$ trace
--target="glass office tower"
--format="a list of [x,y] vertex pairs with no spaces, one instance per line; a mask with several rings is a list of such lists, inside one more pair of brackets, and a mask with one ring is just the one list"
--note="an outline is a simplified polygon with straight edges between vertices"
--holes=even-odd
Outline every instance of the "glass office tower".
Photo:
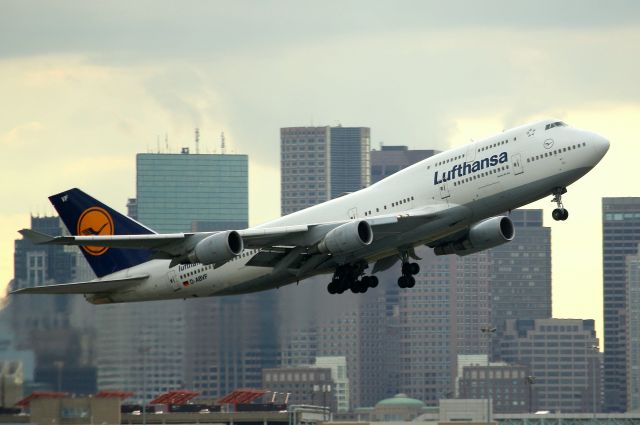
[[158,232],[166,233],[175,232],[188,232],[196,229],[207,231],[207,227],[221,229],[241,229],[247,226],[248,218],[248,157],[244,155],[189,154],[185,149],[183,154],[138,154],[136,158],[137,176],[137,208],[138,220]]

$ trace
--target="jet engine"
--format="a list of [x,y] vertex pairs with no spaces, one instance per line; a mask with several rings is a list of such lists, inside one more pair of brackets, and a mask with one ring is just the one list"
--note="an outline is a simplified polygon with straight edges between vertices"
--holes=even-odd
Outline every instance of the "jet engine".
[[464,256],[501,245],[512,240],[515,234],[513,223],[509,217],[503,216],[488,219],[471,226],[466,237],[457,241],[434,247],[434,254],[439,255],[456,254],[460,256]]
[[197,243],[195,247],[188,255],[188,260],[192,263],[201,263],[206,265],[223,263],[230,260],[243,252],[244,246],[242,238],[238,232],[234,231],[224,231],[209,236]]
[[370,225],[367,221],[353,221],[341,225],[333,229],[327,233],[317,246],[318,251],[322,253],[341,254],[356,250],[370,244],[373,240],[373,232]]

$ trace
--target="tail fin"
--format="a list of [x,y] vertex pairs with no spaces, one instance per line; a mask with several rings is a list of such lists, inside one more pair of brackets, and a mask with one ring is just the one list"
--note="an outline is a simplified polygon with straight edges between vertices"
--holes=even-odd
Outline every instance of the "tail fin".
[[[94,235],[128,235],[151,234],[155,232],[134,220],[121,214],[85,193],[79,189],[74,188],[64,192],[50,196],[49,200],[57,211],[68,230],[73,235],[89,236]],[[152,255],[152,251],[146,250],[85,246],[80,248],[93,271],[99,277],[149,261]]]

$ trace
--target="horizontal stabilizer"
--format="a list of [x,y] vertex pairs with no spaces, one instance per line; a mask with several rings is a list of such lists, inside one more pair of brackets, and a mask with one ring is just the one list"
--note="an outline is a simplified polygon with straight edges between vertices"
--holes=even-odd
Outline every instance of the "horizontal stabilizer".
[[10,292],[10,294],[88,294],[109,293],[115,291],[122,290],[136,285],[149,277],[149,274],[119,279],[97,281],[77,282],[62,284],[40,286],[20,289]]
[[35,244],[44,244],[53,241],[55,238],[52,236],[39,232],[29,229],[23,229],[18,232],[30,241]]

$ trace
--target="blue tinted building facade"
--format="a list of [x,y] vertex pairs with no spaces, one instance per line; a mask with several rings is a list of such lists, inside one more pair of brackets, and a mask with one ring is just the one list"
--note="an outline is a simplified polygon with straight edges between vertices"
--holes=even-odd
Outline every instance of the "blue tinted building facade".
[[[102,326],[98,326],[99,385],[101,389],[116,389],[136,392],[135,399],[150,399],[162,392],[177,388],[195,389],[204,397],[218,398],[239,387],[260,388],[263,368],[276,366],[277,345],[275,314],[275,292],[271,292],[236,296],[109,305],[97,312]],[[189,154],[185,149],[183,154],[137,154],[137,199],[128,201],[128,211],[137,215],[136,219],[158,232],[210,231],[247,228],[248,224],[248,157],[244,155]]]
[[164,154],[147,153],[136,156],[137,177],[137,219],[157,232],[188,232],[194,230],[202,231],[220,229],[241,229],[246,227],[248,222],[248,155],[180,154]]

